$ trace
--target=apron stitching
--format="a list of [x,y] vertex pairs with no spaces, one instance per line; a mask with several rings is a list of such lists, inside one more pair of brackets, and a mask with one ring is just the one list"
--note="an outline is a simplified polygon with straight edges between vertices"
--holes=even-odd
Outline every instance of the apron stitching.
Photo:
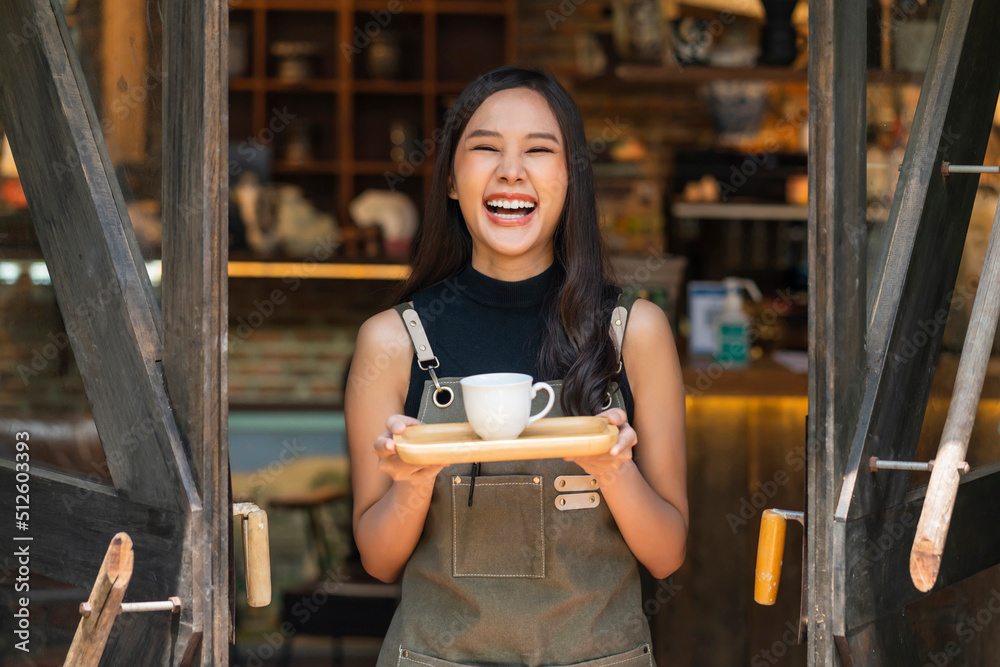
[[542,566],[542,578],[545,578],[546,572],[546,547],[545,540],[544,517],[544,495],[543,491],[544,487],[544,477],[540,477],[539,492],[539,505],[541,546]]
[[[541,566],[542,571],[540,575],[532,574],[496,574],[458,573],[457,562],[457,518],[456,495],[452,492],[453,538],[453,577],[527,578],[545,578],[546,568],[544,522],[544,502],[543,495],[544,480],[539,483],[539,496],[541,539]],[[535,486],[534,482],[477,482],[481,486]],[[459,483],[454,486],[465,486],[465,483]]]
[[[641,656],[631,656],[633,657],[624,658],[620,660],[603,665],[602,667],[609,667],[619,664],[632,661],[636,658]],[[649,658],[650,665],[652,663],[652,654],[651,650],[646,653]]]
[[434,666],[429,663],[423,662],[412,658],[406,657],[408,658],[401,658],[401,660],[405,660],[418,664],[424,665],[427,667],[432,667]]

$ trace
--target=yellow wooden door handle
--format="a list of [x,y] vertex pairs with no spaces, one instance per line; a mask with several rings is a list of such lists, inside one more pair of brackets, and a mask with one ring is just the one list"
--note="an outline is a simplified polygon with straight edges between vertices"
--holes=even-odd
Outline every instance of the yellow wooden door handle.
[[238,503],[233,506],[233,514],[242,516],[243,550],[246,581],[247,601],[250,607],[262,607],[270,604],[272,594],[269,551],[268,521],[266,512],[252,503]]
[[803,513],[771,509],[763,511],[758,545],[754,592],[754,600],[761,605],[771,605],[775,603],[779,587],[786,532],[786,520],[790,518],[803,522]]

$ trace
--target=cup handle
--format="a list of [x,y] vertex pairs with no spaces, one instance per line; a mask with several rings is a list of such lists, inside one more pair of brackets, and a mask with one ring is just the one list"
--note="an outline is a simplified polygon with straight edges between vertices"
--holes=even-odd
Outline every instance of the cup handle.
[[548,383],[542,382],[537,382],[531,388],[531,398],[534,399],[540,389],[547,391],[549,395],[548,401],[545,407],[540,412],[535,415],[530,416],[527,423],[530,424],[542,418],[550,411],[554,404],[554,390]]

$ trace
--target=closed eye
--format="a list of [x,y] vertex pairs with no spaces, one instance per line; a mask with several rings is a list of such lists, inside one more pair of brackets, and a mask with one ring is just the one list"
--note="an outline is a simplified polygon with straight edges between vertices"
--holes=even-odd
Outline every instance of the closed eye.
[[492,146],[484,145],[480,145],[482,146],[477,146],[472,149],[473,150],[482,150],[486,151],[499,152],[497,151],[499,150]]
[[528,153],[555,153],[552,149],[540,147],[529,149]]

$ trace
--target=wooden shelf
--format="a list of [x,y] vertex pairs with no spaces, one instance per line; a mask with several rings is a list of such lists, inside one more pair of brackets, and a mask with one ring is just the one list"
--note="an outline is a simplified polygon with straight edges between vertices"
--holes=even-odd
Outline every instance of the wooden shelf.
[[328,263],[310,262],[273,261],[229,261],[228,266],[228,277],[233,278],[282,278],[360,280],[383,280],[396,281],[403,280],[409,275],[410,267],[405,264],[381,263],[346,263],[332,262]]
[[687,83],[696,84],[721,80],[753,80],[808,83],[808,70],[773,67],[730,68],[702,66],[687,66],[683,67],[667,66],[651,66],[627,64],[616,66],[613,77],[603,77],[627,83]]
[[354,91],[360,93],[373,93],[402,95],[403,94],[414,94],[419,95],[424,93],[428,85],[421,81],[400,81],[378,80],[355,79],[353,85]]
[[[660,66],[629,64],[617,65],[613,73],[592,77],[571,76],[577,86],[584,89],[598,87],[628,90],[637,90],[636,85],[660,83],[697,85],[713,81],[759,81],[808,84],[808,70],[776,67],[731,68],[704,66]],[[867,73],[868,83],[899,84],[921,84],[925,75],[921,72],[889,71],[870,69]]]
[[[390,161],[357,161],[352,164],[354,173],[365,175],[381,175],[387,172],[394,173],[399,173],[402,163],[398,163]],[[430,173],[431,167],[429,159],[420,165],[412,165],[414,174],[425,174]]]
[[671,213],[675,218],[694,219],[764,220],[786,220],[803,221],[808,220],[808,206],[784,204],[713,203],[676,202],[671,207]]
[[341,166],[338,162],[332,161],[313,160],[315,161],[300,162],[276,161],[273,166],[273,170],[275,174],[339,174],[342,170]]
[[[441,96],[461,92],[477,73],[516,60],[514,34],[517,12],[515,0],[395,0],[391,6],[384,0],[230,0],[231,24],[238,24],[246,38],[246,76],[232,78],[229,88],[234,100],[230,113],[230,139],[235,142],[273,135],[273,154],[283,158],[292,136],[276,128],[276,109],[285,111],[314,144],[317,159],[301,163],[275,160],[273,170],[277,177],[300,176],[306,197],[344,221],[349,220],[349,204],[360,191],[372,187],[389,188],[382,178],[386,173],[414,175],[399,187],[422,209],[430,187],[431,163],[401,165],[389,160],[394,148],[389,133],[399,120],[416,139],[431,138],[443,122]],[[365,33],[367,24],[383,17],[385,12],[392,12],[391,30],[398,36],[401,54],[395,80],[372,78],[369,45],[358,39],[358,29]],[[281,60],[272,54],[275,41],[305,41],[321,45],[321,52],[310,59],[315,78],[293,84],[277,78]],[[343,45],[353,46],[352,58],[344,58]]]

